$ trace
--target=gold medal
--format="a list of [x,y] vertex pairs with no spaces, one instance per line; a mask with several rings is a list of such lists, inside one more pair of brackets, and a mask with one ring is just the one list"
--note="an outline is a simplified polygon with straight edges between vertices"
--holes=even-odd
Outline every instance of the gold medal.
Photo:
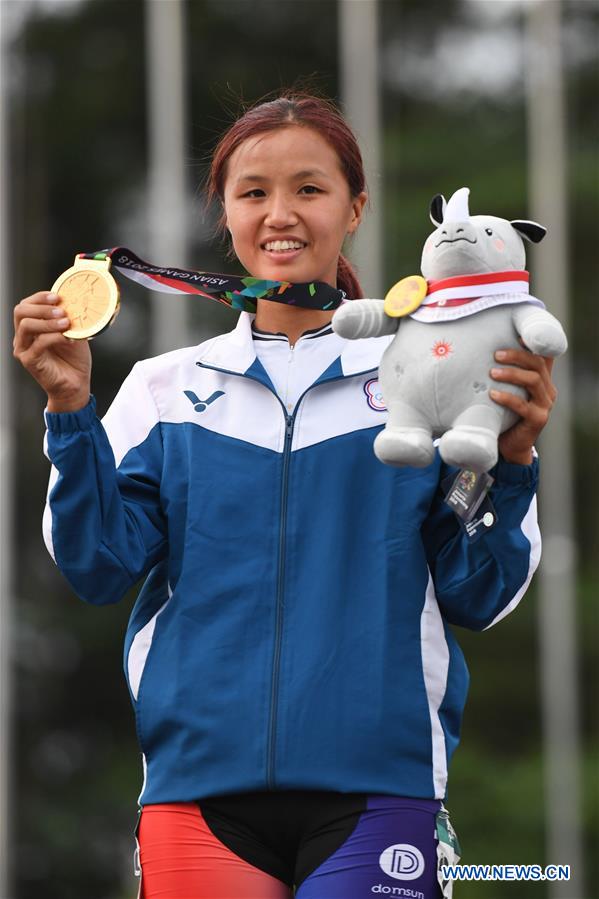
[[427,293],[428,287],[426,279],[418,275],[414,275],[402,279],[393,286],[388,292],[385,298],[384,312],[391,317],[400,317],[405,316],[415,311],[421,304]]
[[73,339],[90,339],[111,325],[119,311],[120,304],[118,284],[110,273],[111,262],[109,258],[101,259],[84,259],[76,257],[73,266],[61,274],[53,285],[52,292],[60,296],[58,307],[63,308],[70,321],[71,325],[67,331],[63,332],[64,336]]

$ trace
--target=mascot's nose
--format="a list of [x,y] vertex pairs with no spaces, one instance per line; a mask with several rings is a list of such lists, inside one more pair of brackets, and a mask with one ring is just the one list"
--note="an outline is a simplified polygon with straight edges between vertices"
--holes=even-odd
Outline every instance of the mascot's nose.
[[444,223],[439,230],[439,240],[436,241],[437,244],[441,242],[455,242],[460,240],[464,240],[472,243],[476,243],[476,231],[472,224],[468,222],[453,222],[451,223]]

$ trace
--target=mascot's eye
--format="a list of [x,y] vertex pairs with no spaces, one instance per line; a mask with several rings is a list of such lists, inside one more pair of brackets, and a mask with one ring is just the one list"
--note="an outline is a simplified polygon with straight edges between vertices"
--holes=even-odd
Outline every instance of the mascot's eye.
[[492,229],[486,227],[485,232],[488,236],[492,236],[493,232]]

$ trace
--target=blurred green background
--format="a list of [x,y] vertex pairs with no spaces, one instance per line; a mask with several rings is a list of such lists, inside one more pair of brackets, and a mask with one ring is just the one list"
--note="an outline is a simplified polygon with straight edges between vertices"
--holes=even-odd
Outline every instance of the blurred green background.
[[[133,717],[122,672],[122,641],[133,595],[114,606],[90,608],[74,597],[44,549],[40,527],[49,467],[42,453],[44,395],[15,362],[13,395],[16,436],[16,488],[13,797],[11,816],[15,894],[20,899],[129,899],[135,895],[132,860],[136,802],[142,778]],[[139,0],[83,0],[44,2],[4,0],[1,13],[12,29],[9,71],[11,180],[9,198],[13,296],[3,296],[5,318],[19,298],[48,287],[80,250],[125,244],[147,259],[147,139],[143,1]],[[386,285],[419,269],[421,245],[429,232],[428,203],[433,194],[471,186],[471,210],[512,218],[529,218],[522,48],[523,3],[496,0],[384,0],[380,4],[380,74],[384,130],[382,171]],[[597,331],[599,72],[599,5],[591,0],[564,0],[562,14],[566,88],[571,290],[570,354],[573,368],[579,670],[582,698],[585,839],[590,899],[598,883],[597,652],[598,542],[596,468],[599,448]],[[516,613],[486,634],[458,633],[473,675],[462,738],[450,775],[449,807],[462,843],[464,862],[545,863],[541,726],[539,699],[537,597],[534,585]],[[304,77],[322,93],[339,96],[337,10],[334,0],[187,0],[187,90],[191,260],[194,268],[224,272],[234,268],[214,234],[215,211],[205,209],[202,186],[212,146],[245,102]],[[117,325],[94,344],[94,390],[102,414],[134,362],[149,354],[149,303],[146,291],[126,281]],[[455,888],[457,899],[547,896],[542,883],[513,882],[508,884],[462,883]],[[234,327],[235,313],[200,299],[193,311],[189,344]],[[178,259],[151,259],[160,264],[178,264]]]

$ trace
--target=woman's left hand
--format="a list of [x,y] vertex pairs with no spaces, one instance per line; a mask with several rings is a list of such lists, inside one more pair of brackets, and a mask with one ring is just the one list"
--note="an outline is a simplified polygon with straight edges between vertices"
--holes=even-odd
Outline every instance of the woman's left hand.
[[521,464],[530,464],[532,460],[532,448],[540,433],[548,421],[550,412],[557,396],[557,390],[551,379],[554,358],[536,355],[525,349],[497,350],[495,357],[497,361],[514,367],[492,369],[491,374],[494,380],[519,385],[527,391],[528,399],[503,391],[492,389],[489,393],[493,400],[517,413],[521,417],[518,422],[499,436],[498,448],[501,455],[506,461]]

